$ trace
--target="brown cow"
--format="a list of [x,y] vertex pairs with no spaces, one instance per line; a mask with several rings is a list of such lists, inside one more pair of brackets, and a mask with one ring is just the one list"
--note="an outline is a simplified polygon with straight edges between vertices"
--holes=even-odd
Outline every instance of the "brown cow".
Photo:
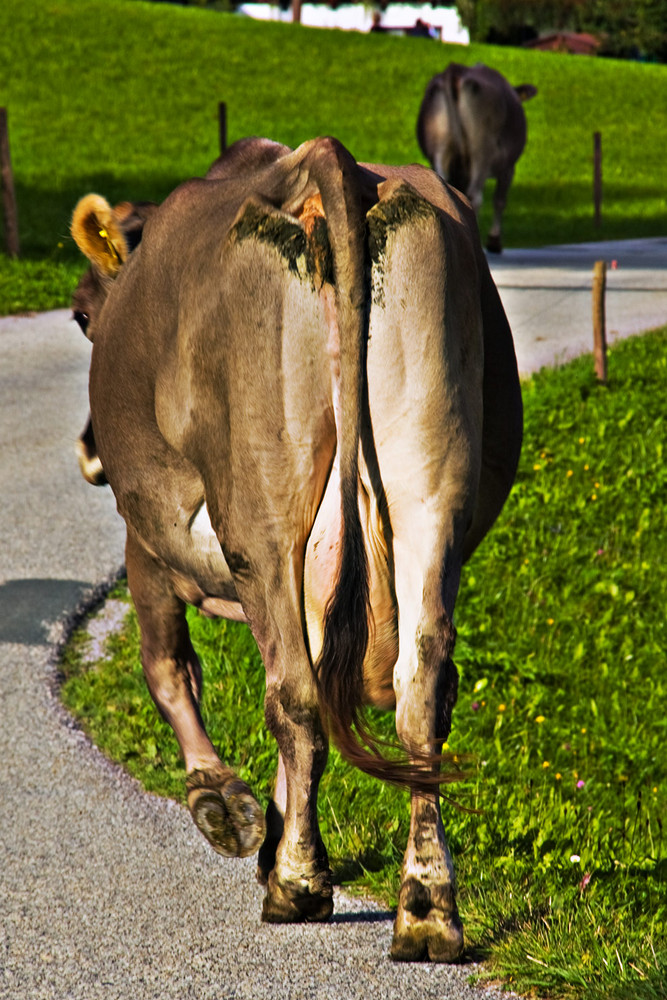
[[427,86],[418,116],[417,137],[421,150],[439,175],[468,196],[476,213],[481,208],[484,185],[489,176],[496,179],[494,198],[494,217],[487,243],[487,250],[500,253],[502,249],[502,218],[516,163],[524,148],[526,140],[526,121],[522,103],[536,95],[537,89],[528,83],[513,88],[499,72],[482,64],[469,67],[451,62],[443,72],[433,77]]
[[[245,856],[259,849],[259,877],[267,885],[262,916],[267,921],[327,920],[333,910],[331,874],[317,819],[317,792],[331,736],[349,759],[369,773],[410,785],[412,818],[392,947],[395,959],[453,961],[463,948],[452,866],[440,814],[441,747],[448,734],[457,686],[452,618],[462,564],[492,525],[512,485],[521,445],[521,398],[512,338],[468,205],[427,168],[361,165],[335,140],[324,137],[293,150],[253,139],[218,162],[213,176],[181,185],[147,220],[141,244],[130,254],[118,214],[96,195],[85,197],[74,212],[73,236],[91,262],[99,299],[88,304],[88,334],[93,342],[90,382],[91,411],[99,457],[127,526],[126,569],[142,632],[142,662],[151,694],[178,738],[186,763],[188,802],[194,821],[218,853]],[[216,754],[200,717],[201,670],[185,625],[185,603],[250,624],[266,668],[265,718],[281,750],[275,792],[264,817],[250,790]],[[358,716],[363,703],[394,709],[403,758],[387,760]]]

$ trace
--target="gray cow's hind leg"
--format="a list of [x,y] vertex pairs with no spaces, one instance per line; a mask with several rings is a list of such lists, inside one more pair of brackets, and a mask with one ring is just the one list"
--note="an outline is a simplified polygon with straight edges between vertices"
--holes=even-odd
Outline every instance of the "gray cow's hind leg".
[[190,640],[183,602],[175,595],[167,572],[161,564],[146,552],[140,541],[128,530],[126,553],[128,582],[140,622],[142,666],[151,695],[158,709],[174,731],[184,757],[187,776],[188,805],[195,824],[217,852],[225,856],[248,856],[257,850],[264,836],[264,818],[259,805],[246,784],[237,777],[233,770],[221,762],[205,730],[199,710],[201,690],[201,667]]

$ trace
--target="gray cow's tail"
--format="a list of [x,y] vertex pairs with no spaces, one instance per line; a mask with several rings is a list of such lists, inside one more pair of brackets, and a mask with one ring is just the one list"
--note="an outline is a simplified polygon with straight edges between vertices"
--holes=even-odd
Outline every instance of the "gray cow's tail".
[[461,121],[459,109],[459,93],[466,66],[451,62],[443,72],[433,77],[428,83],[420,108],[417,125],[417,139],[423,154],[430,162],[433,168],[451,185],[466,194],[470,183],[470,158],[467,138]]

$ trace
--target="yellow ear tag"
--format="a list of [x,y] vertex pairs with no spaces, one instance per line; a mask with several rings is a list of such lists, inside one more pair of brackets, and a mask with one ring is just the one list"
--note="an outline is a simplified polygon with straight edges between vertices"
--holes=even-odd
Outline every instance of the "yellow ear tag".
[[110,238],[105,228],[99,230],[99,236],[105,240],[109,251],[116,260],[120,263],[120,256],[117,251]]

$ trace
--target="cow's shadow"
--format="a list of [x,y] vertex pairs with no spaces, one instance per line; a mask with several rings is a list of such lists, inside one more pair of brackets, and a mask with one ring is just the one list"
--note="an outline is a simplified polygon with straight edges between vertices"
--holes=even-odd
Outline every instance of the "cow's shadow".
[[79,604],[85,593],[91,589],[90,583],[74,580],[46,579],[22,579],[8,581],[0,586],[0,642],[30,645],[48,645],[50,626]]
[[[333,866],[333,875],[334,883],[345,893],[345,882],[350,882],[359,877],[366,871],[379,871],[387,864],[388,859],[375,850],[371,849],[354,858],[348,857],[338,859]],[[368,909],[360,909],[356,911],[344,913],[335,913],[330,920],[334,923],[380,923],[394,920],[396,914],[395,910],[376,908]]]
[[361,910],[345,913],[334,913],[329,922],[335,924],[360,923],[379,923],[392,922],[397,914],[393,911],[373,910]]

